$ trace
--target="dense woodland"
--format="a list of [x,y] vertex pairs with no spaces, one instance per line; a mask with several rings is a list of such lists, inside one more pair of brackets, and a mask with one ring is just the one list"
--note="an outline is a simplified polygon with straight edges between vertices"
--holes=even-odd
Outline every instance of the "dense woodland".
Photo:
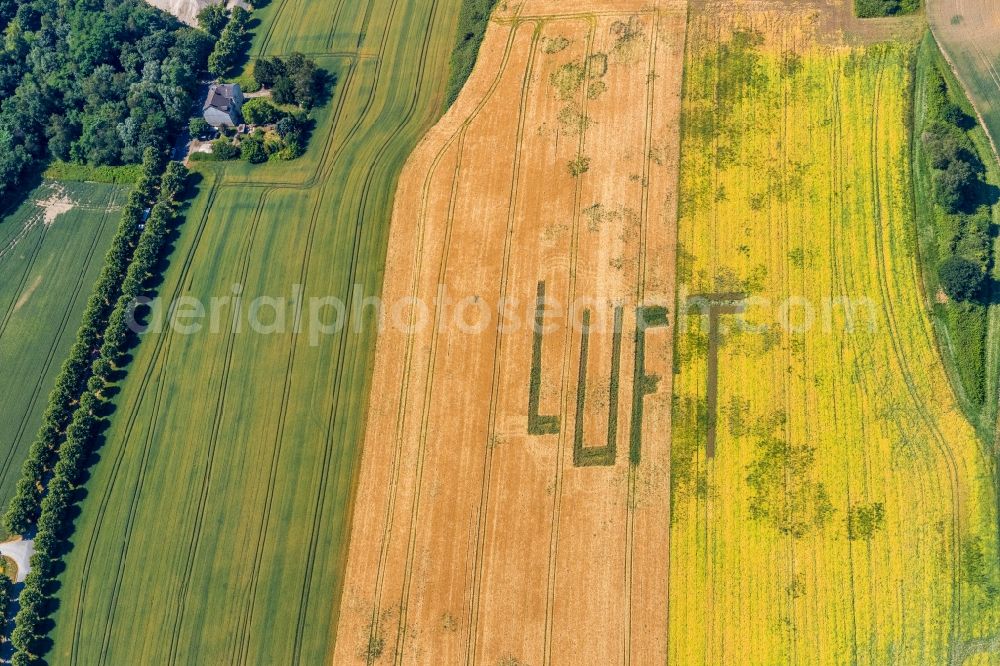
[[18,4],[13,0],[0,0],[0,25],[5,35],[0,57],[0,175],[0,200],[10,194],[32,170],[51,157],[98,166],[140,162],[145,148],[166,149],[172,139],[186,125],[198,90],[198,72],[205,68],[214,40],[204,31],[184,26],[171,16],[138,0],[34,0]]

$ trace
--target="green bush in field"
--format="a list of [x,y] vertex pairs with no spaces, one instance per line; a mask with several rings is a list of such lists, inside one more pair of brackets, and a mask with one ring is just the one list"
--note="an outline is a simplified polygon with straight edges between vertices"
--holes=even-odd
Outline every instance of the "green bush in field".
[[957,256],[952,256],[944,260],[938,268],[938,274],[942,288],[949,297],[958,301],[968,301],[973,300],[979,296],[983,287],[984,275],[979,266],[973,261]]
[[240,158],[253,164],[258,164],[267,161],[267,153],[264,146],[264,142],[258,137],[251,136],[246,138],[241,142],[240,149]]
[[242,113],[246,122],[255,125],[272,124],[277,122],[287,115],[279,109],[267,99],[262,97],[249,99],[242,107]]
[[240,154],[240,149],[229,140],[224,138],[220,138],[212,143],[212,156],[216,159],[225,161],[226,160],[236,159]]
[[855,9],[856,15],[862,18],[872,18],[892,16],[910,13],[917,10],[920,5],[920,0],[855,0]]
[[295,104],[306,109],[313,107],[319,100],[328,74],[312,60],[299,53],[294,53],[285,58],[262,58],[255,63],[253,76],[260,85],[271,89],[274,100],[280,104]]

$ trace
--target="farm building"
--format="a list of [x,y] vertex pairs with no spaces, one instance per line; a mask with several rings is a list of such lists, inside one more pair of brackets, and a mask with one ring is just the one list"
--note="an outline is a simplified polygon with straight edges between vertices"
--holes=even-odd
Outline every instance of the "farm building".
[[203,108],[204,120],[214,127],[227,126],[235,126],[241,122],[241,108],[244,98],[240,86],[236,84],[221,84],[217,83],[210,86]]

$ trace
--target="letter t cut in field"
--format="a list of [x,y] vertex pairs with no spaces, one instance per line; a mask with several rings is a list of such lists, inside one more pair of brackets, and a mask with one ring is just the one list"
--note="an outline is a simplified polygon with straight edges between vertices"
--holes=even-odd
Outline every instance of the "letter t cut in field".
[[708,339],[705,386],[706,421],[705,444],[705,456],[710,459],[715,457],[716,433],[718,414],[718,392],[719,372],[718,365],[719,345],[721,332],[720,321],[722,315],[742,313],[745,309],[746,293],[715,293],[691,295],[688,299],[688,308],[707,305],[707,335]]

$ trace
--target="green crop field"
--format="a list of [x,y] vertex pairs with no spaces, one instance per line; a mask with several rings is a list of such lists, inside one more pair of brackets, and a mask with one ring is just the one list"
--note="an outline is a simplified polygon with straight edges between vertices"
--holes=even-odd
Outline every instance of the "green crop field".
[[[375,335],[372,308],[347,313],[364,316],[360,332],[324,336],[315,343],[292,329],[265,336],[232,326],[234,308],[225,308],[219,330],[185,335],[170,327],[145,334],[116,401],[116,412],[88,484],[58,596],[51,662],[65,664],[178,663],[322,663],[332,647]],[[357,284],[369,295],[379,294],[392,196],[400,168],[418,140],[442,112],[460,2],[453,0],[372,0],[368,2],[276,0],[259,10],[252,56],[306,53],[338,78],[331,99],[313,114],[318,121],[306,155],[295,162],[261,165],[207,163],[159,292],[166,301],[189,295],[205,301],[240,293],[241,311],[257,295],[290,296],[299,284],[304,296],[348,296]]]
[[72,343],[91,288],[103,263],[103,256],[118,223],[117,203],[125,197],[125,189],[110,185],[45,181],[27,196],[22,204],[0,219],[0,365],[7,380],[0,389],[0,404],[4,405],[4,417],[0,422],[0,500],[5,507],[20,475],[22,461],[41,422],[41,414],[56,374]]

